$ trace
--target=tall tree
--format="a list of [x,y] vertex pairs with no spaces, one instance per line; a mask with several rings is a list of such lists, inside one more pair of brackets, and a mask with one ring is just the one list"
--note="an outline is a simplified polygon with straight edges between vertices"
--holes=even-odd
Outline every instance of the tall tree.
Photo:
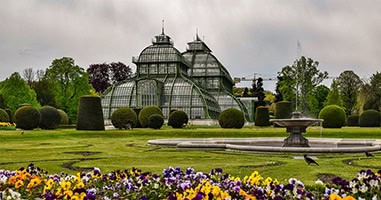
[[311,96],[310,94],[309,99],[309,108],[310,112],[313,117],[317,117],[320,111],[324,106],[324,104],[326,101],[328,94],[330,91],[330,90],[327,86],[323,85],[320,85],[313,89]]
[[276,103],[282,101],[283,101],[283,95],[280,90],[280,83],[283,79],[283,77],[279,76],[277,76],[278,82],[277,80],[276,86],[275,93],[276,91],[274,103]]
[[324,79],[328,77],[328,73],[325,71],[321,73],[318,69],[319,62],[314,61],[310,58],[306,59],[303,55],[301,58],[295,61],[293,65],[284,67],[281,72],[277,74],[284,79],[280,82],[280,90],[282,93],[284,98],[289,101],[296,102],[297,97],[297,103],[296,107],[301,111],[305,113],[309,113],[308,106],[308,98],[313,89],[321,83]]
[[0,90],[0,94],[3,96],[4,100],[5,107],[7,107],[13,110],[14,111],[18,108],[20,104],[27,103],[31,104],[34,108],[39,106],[39,104],[36,99],[36,94],[33,89],[30,88],[30,87],[25,80],[23,80],[19,73],[15,72],[9,77],[4,81],[2,82]]
[[[263,80],[260,76],[257,80],[256,86],[254,92],[253,96],[258,98],[258,100],[257,105],[260,106],[265,106],[266,104],[264,100],[266,96],[265,95],[263,87]],[[253,88],[254,90],[254,87]]]
[[362,83],[362,82],[358,75],[356,74],[352,71],[343,71],[336,80],[337,85],[340,95],[342,101],[342,105],[345,109],[347,115],[351,115],[353,111],[354,107],[356,103],[357,96],[361,87]]
[[36,74],[36,78],[37,80],[38,81],[42,80],[45,75],[45,71],[41,69],[40,69],[38,70],[37,70],[35,74]]
[[56,98],[56,94],[54,90],[54,84],[50,81],[47,79],[41,79],[41,80],[33,82],[32,87],[36,93],[37,97],[37,101],[39,102],[41,106],[49,105],[50,106],[57,107]]
[[68,113],[69,116],[75,119],[77,110],[77,106],[79,97],[85,95],[90,94],[91,87],[88,83],[88,74],[84,70],[84,69],[75,64],[73,59],[68,57],[64,57],[62,58],[53,60],[52,64],[46,71],[45,77],[54,85],[56,93],[56,98],[58,106]]
[[364,96],[363,99],[363,110],[372,109],[374,109],[380,111],[381,109],[381,72],[377,72],[371,76],[369,84],[365,84],[362,88],[361,95]]
[[335,80],[334,79],[331,85],[331,88],[328,94],[327,99],[325,105],[335,105],[342,106],[342,102],[340,94],[338,87],[337,81]]
[[92,85],[96,92],[101,93],[105,90],[110,86],[110,65],[109,65],[105,63],[101,64],[91,64],[87,70],[87,72],[89,75],[89,81]]
[[114,62],[110,64],[110,68],[112,75],[112,77],[111,78],[113,83],[119,82],[127,79],[131,76],[132,72],[132,71],[130,67],[125,65],[124,63],[120,62]]
[[24,79],[24,80],[29,84],[30,88],[35,78],[34,74],[35,76],[35,74],[33,70],[33,68],[27,68],[23,70],[22,75]]

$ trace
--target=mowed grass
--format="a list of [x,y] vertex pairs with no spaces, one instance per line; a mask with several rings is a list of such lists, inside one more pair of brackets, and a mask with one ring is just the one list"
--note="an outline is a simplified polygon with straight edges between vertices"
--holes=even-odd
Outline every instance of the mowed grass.
[[[301,157],[301,154],[255,154],[227,151],[179,151],[174,148],[153,146],[147,144],[147,140],[165,138],[205,138],[228,137],[286,137],[287,135],[284,128],[269,128],[247,127],[240,129],[223,129],[216,127],[193,127],[183,129],[173,129],[166,126],[160,130],[143,129],[125,130],[90,131],[79,131],[72,129],[42,130],[26,131],[15,130],[11,131],[0,131],[0,169],[7,169],[14,170],[32,163],[52,173],[58,173],[62,171],[69,173],[74,173],[78,170],[89,170],[94,167],[99,167],[104,172],[121,169],[129,169],[134,167],[155,173],[161,173],[163,169],[170,166],[183,168],[192,167],[199,171],[208,172],[214,168],[223,168],[225,173],[229,173],[235,176],[243,177],[257,171],[264,177],[268,176],[283,181],[291,177],[297,178],[308,184],[314,183],[319,177],[332,176],[336,175],[349,179],[353,178],[359,170],[369,168],[375,170],[381,169],[381,153],[374,153],[375,158],[366,158],[364,154],[318,154],[314,155],[321,166],[308,166],[303,159],[294,159],[294,157]],[[381,139],[381,128],[361,128],[321,129],[317,126],[307,129],[306,137],[347,138],[368,138]]]

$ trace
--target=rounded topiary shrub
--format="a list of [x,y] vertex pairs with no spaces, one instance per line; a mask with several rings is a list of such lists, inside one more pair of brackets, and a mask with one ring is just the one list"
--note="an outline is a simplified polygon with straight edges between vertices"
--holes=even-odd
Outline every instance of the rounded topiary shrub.
[[237,128],[239,129],[243,127],[245,122],[244,116],[243,112],[235,108],[228,108],[220,113],[218,120],[219,124],[222,128]]
[[61,110],[62,109],[57,109],[57,110],[59,113],[61,118],[60,123],[60,125],[65,125],[69,124],[69,120],[68,116],[65,111]]
[[[138,118],[137,119],[135,126],[132,128],[142,128],[142,124],[141,126],[140,122]],[[133,109],[137,116],[138,117],[140,112],[142,109],[140,108],[133,108]]]
[[33,130],[33,129],[38,127],[39,124],[41,119],[41,115],[38,109],[34,108],[30,106],[23,106],[16,110],[16,111],[14,115],[14,121],[16,124],[16,128],[20,128],[26,130]]
[[11,121],[9,120],[9,116],[7,112],[3,109],[0,108],[0,122],[7,122]]
[[156,129],[160,129],[163,125],[164,123],[164,119],[162,115],[158,114],[154,114],[149,117],[147,126],[150,128]]
[[173,111],[170,115],[168,119],[168,125],[171,126],[173,127],[171,128],[183,128],[188,122],[188,116],[184,111],[178,110],[177,111]]
[[274,118],[277,119],[290,119],[292,116],[293,109],[292,107],[292,103],[288,101],[280,101],[275,104],[275,111]]
[[143,128],[148,127],[148,120],[150,116],[154,114],[158,114],[162,116],[163,116],[163,114],[159,107],[155,106],[145,106],[140,112],[138,117],[139,121]]
[[345,112],[343,108],[337,105],[328,105],[321,110],[318,116],[318,118],[325,120],[322,123],[323,128],[340,128],[345,124],[346,120],[346,116]]
[[137,121],[137,116],[135,112],[135,111],[130,108],[126,107],[123,107],[119,108],[113,112],[111,117],[111,121],[114,127],[120,129],[130,129],[134,127],[136,125]]
[[347,117],[347,126],[359,126],[359,115],[351,115]]
[[12,123],[13,123],[13,114],[12,110],[7,108],[7,109],[4,110],[7,112],[9,118],[9,122]]
[[41,118],[40,125],[39,123],[40,128],[45,129],[53,129],[57,128],[60,123],[61,119],[61,116],[58,110],[55,108],[51,106],[44,106],[40,108]]
[[269,113],[269,109],[266,107],[261,106],[256,108],[255,119],[255,126],[270,126],[270,122],[269,120],[270,116]]
[[362,112],[359,118],[359,126],[362,127],[378,127],[381,125],[380,121],[381,119],[380,112],[377,111],[373,109],[369,109],[371,110],[367,110],[363,112]]
[[97,96],[81,96],[79,100],[77,116],[77,124],[76,129],[79,130],[105,130],[104,123],[103,114],[101,104],[101,98]]

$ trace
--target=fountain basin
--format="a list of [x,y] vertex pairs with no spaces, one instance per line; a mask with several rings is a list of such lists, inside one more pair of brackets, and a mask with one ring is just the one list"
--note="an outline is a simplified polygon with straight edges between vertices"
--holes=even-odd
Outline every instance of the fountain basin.
[[185,139],[179,138],[177,139],[167,139],[149,140],[147,144],[151,145],[167,147],[174,147],[180,150],[217,150],[236,151],[252,153],[357,153],[381,151],[381,139],[343,139],[321,138],[310,138],[309,141],[310,147],[283,147],[283,142],[284,138],[205,138],[201,138]]

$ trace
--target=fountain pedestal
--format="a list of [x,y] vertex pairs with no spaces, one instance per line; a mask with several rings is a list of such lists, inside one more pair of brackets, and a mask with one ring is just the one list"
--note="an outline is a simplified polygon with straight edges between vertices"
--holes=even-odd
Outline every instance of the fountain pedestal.
[[284,141],[283,147],[309,147],[309,143],[307,139],[303,137],[303,133],[305,133],[307,127],[318,123],[323,121],[322,119],[318,119],[304,118],[300,117],[302,116],[300,112],[293,112],[292,114],[292,118],[290,119],[271,119],[270,121],[282,127],[286,127],[286,131],[290,134]]
[[290,134],[284,141],[283,147],[310,147],[308,139],[305,138],[302,134],[306,132],[306,128],[308,127],[286,127],[286,132],[288,132]]

